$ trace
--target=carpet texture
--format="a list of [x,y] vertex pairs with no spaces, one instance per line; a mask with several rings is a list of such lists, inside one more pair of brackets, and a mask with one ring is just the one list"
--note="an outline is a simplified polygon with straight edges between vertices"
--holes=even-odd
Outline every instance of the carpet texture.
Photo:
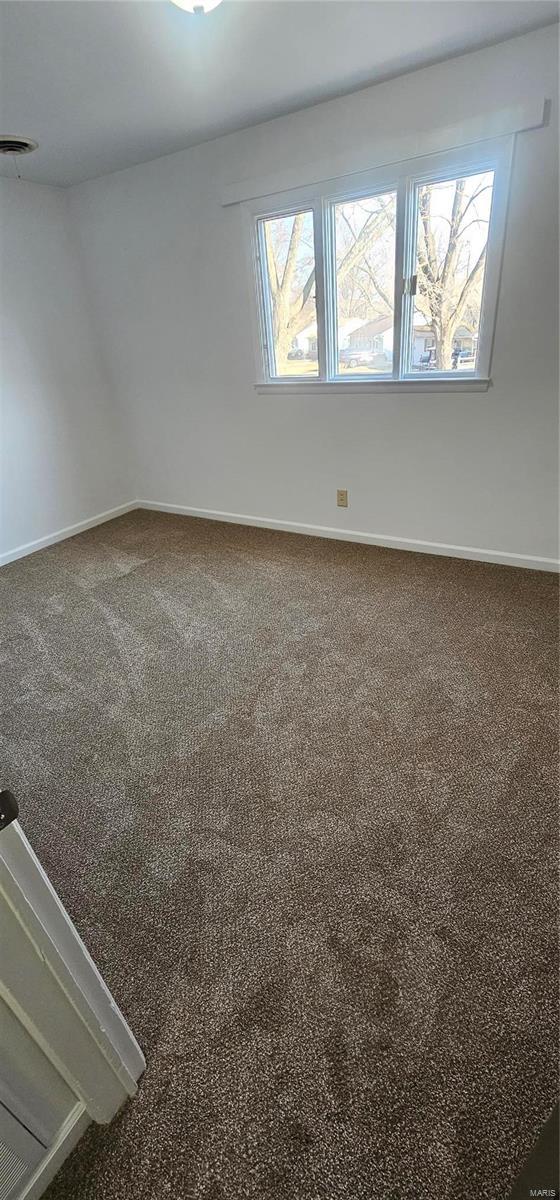
[[502,1200],[553,1107],[556,1090],[556,580],[547,574],[341,543],[138,511],[13,564],[0,572],[4,628],[2,656],[2,780],[19,798],[24,828],[145,1051],[148,1064],[138,1095],[109,1127],[90,1130],[47,1192],[53,1200]]

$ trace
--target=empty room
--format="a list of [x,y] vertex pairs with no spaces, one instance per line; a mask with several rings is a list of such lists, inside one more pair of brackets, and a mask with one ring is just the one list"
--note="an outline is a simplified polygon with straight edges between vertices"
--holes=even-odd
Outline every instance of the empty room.
[[0,1200],[517,1200],[558,1196],[558,108],[558,3],[537,0],[0,0]]

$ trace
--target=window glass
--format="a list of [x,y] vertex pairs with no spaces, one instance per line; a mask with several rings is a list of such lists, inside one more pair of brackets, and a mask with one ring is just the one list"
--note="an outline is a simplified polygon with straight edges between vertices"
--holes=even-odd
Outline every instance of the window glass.
[[393,348],[396,215],[396,192],[341,202],[334,205],[336,258],[336,276],[337,372],[346,376],[356,374],[386,374],[392,371]]
[[468,390],[488,387],[491,364],[492,334],[496,318],[512,147],[512,139],[497,139],[483,144],[393,164],[354,175],[287,191],[251,207],[259,287],[258,314],[262,352],[259,356],[259,382],[297,380],[340,385],[348,381],[350,392],[370,380],[382,389],[402,381],[404,390],[425,390],[426,374],[431,372],[440,391],[453,390],[447,379]]
[[484,172],[450,180],[424,183],[417,187],[416,291],[410,337],[410,368],[415,372],[460,370],[474,372],[476,367],[490,214],[493,188],[493,172]]
[[264,297],[268,332],[267,349],[270,375],[278,377],[297,375],[318,376],[318,340],[315,287],[314,223],[312,211],[302,211],[295,214],[261,220],[259,238],[263,268]]

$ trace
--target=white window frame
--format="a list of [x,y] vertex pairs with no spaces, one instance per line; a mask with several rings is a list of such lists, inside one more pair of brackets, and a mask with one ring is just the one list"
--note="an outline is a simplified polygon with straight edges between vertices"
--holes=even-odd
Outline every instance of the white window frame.
[[[243,204],[246,237],[251,263],[253,337],[256,351],[258,391],[297,391],[384,392],[485,391],[491,383],[491,364],[505,236],[514,136],[507,136],[458,149],[427,156],[263,198]],[[494,179],[475,371],[421,372],[411,370],[408,357],[411,344],[410,332],[414,302],[410,284],[415,264],[416,250],[417,188],[426,182],[437,182],[492,170]],[[334,253],[334,209],[335,203],[393,191],[397,194],[393,359],[392,370],[384,374],[360,373],[348,378],[337,372],[336,303],[336,274],[332,257]],[[318,375],[280,377],[271,374],[268,350],[272,337],[261,220],[292,215],[302,210],[312,211],[314,223],[315,278],[318,342]]]

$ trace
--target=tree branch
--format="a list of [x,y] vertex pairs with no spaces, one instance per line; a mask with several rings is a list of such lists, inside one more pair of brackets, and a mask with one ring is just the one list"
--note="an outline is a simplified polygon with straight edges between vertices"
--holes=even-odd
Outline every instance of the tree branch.
[[[463,220],[469,208],[474,201],[487,190],[492,190],[493,184],[488,184],[478,189],[469,199],[466,204],[463,210],[462,219]],[[463,232],[461,229],[461,233]]]
[[459,228],[463,218],[462,205],[466,181],[465,179],[457,179],[455,185],[455,189],[452,207],[450,230],[447,248],[441,276],[442,291],[445,293],[447,280],[450,274],[454,271],[458,254],[459,236]]
[[[362,268],[367,275],[377,294],[386,306],[389,313],[391,313],[393,308],[392,302],[378,282],[378,281],[368,261],[365,266]],[[359,278],[357,283],[360,284]]]
[[277,295],[280,287],[275,253],[271,238],[269,221],[264,223],[265,233],[265,242],[267,254],[267,258],[269,281],[273,297]]
[[297,255],[303,231],[304,213],[295,213],[290,239],[281,285],[281,290],[284,296],[289,295],[294,273]]
[[460,321],[464,308],[466,305],[470,294],[477,279],[483,268],[486,254],[486,244],[481,251],[479,256],[463,287],[454,311],[454,315],[457,323]]

